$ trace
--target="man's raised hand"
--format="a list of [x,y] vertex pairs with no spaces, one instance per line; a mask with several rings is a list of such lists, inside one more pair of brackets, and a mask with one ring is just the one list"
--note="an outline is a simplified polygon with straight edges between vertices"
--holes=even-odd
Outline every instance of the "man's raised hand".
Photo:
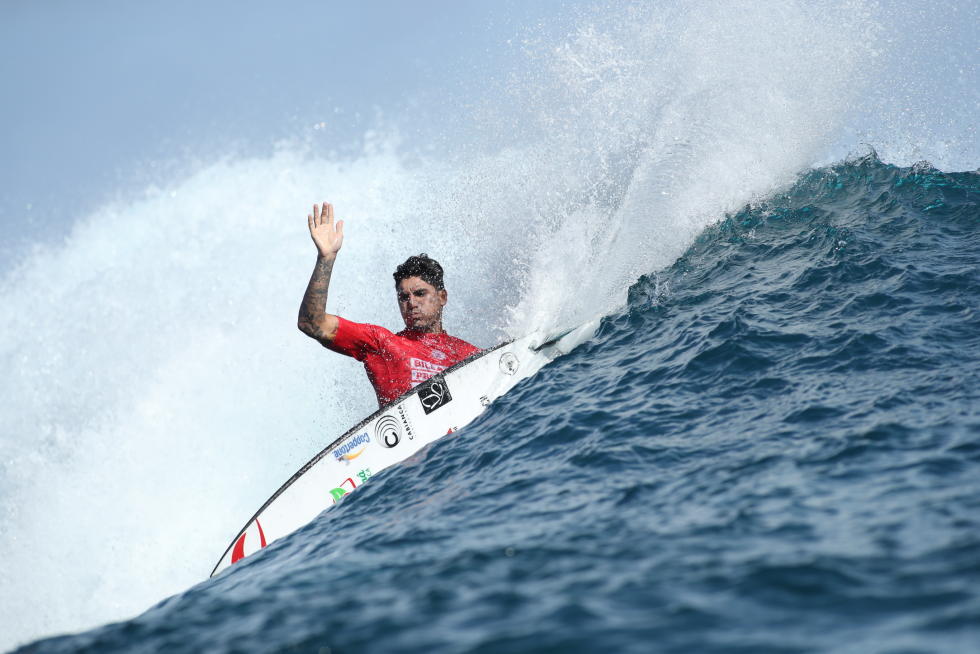
[[313,213],[308,215],[308,223],[311,235],[321,257],[333,259],[341,248],[343,241],[343,220],[337,221],[335,227],[333,206],[329,203],[323,202],[321,207],[313,204]]
[[326,313],[326,304],[331,274],[336,255],[342,246],[343,238],[343,221],[338,221],[335,228],[332,204],[324,202],[321,207],[314,205],[312,213],[308,215],[308,223],[311,235],[318,250],[318,257],[299,311],[298,320],[298,328],[311,337],[326,345],[332,342],[336,335],[339,323],[337,316]]

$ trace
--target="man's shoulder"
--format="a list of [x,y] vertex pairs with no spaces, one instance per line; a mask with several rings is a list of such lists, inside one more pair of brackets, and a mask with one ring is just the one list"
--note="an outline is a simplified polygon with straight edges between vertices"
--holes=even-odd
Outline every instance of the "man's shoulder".
[[368,323],[358,323],[338,316],[338,326],[332,348],[346,353],[357,349],[376,350],[386,341],[393,336],[391,331],[381,326]]
[[392,332],[386,328],[382,326],[370,323],[363,323],[355,322],[345,318],[338,316],[339,328],[354,332],[371,332],[392,335]]

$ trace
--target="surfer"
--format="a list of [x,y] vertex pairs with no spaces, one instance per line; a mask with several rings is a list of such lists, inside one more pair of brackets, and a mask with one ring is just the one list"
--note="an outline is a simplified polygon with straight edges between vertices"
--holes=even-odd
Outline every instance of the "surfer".
[[316,205],[308,216],[308,226],[318,252],[316,264],[299,311],[298,326],[301,331],[327,348],[363,362],[369,379],[374,387],[380,407],[388,404],[415,386],[452,365],[479,351],[476,347],[445,332],[442,323],[442,313],[448,297],[443,281],[443,269],[439,263],[424,254],[411,256],[393,272],[399,309],[406,328],[396,334],[380,326],[356,323],[326,312],[326,302],[333,265],[343,242],[343,219],[335,222],[332,204],[324,202],[321,207]]

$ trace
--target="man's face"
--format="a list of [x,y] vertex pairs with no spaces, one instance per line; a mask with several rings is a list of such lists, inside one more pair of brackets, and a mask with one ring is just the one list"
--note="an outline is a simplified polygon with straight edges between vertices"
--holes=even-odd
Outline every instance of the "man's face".
[[447,300],[447,291],[439,290],[419,277],[410,277],[400,281],[397,285],[397,298],[400,311],[407,328],[419,331],[430,332],[441,329],[441,319],[444,306]]

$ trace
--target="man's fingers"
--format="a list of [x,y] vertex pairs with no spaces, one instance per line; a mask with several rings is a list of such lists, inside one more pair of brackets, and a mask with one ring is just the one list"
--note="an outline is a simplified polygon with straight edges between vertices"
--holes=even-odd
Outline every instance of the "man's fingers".
[[338,235],[342,238],[343,236],[343,228],[344,222],[343,220],[339,220],[336,224],[336,230]]
[[319,204],[313,204],[313,213],[308,215],[308,221],[311,228],[317,228],[326,225],[333,226],[334,218],[334,212],[332,204],[323,201],[322,206]]
[[312,214],[308,214],[308,225],[311,231],[313,230],[315,225],[314,220],[314,218]]

